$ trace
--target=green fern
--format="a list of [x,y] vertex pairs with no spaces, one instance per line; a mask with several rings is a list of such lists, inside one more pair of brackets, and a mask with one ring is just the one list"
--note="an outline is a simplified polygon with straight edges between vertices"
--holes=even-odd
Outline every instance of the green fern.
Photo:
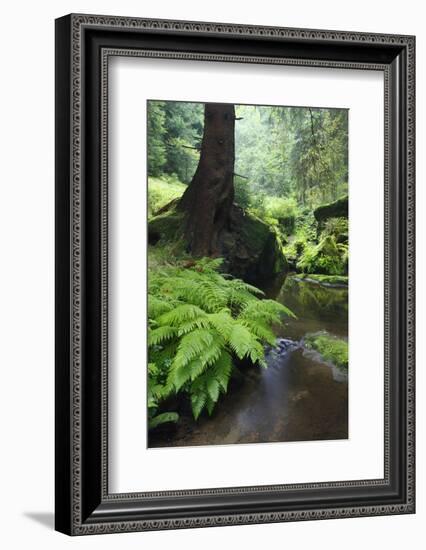
[[218,382],[223,391],[226,392],[229,380],[231,376],[232,370],[232,359],[230,354],[226,350],[222,350],[221,354],[213,366],[212,371],[215,378]]
[[192,321],[197,318],[205,315],[205,312],[194,304],[183,304],[178,306],[174,309],[160,316],[157,320],[161,325],[181,326],[182,321]]
[[239,359],[243,359],[245,355],[249,353],[252,346],[258,341],[256,336],[251,333],[249,329],[242,324],[235,324],[233,328],[229,337],[229,345]]
[[158,297],[154,295],[150,295],[150,298],[148,302],[148,314],[149,318],[155,318],[159,315],[166,312],[171,310],[173,306],[166,300]]
[[[264,344],[274,344],[275,338],[271,326],[280,323],[282,317],[294,315],[289,309],[272,300],[263,299],[263,292],[251,285],[220,273],[221,259],[202,258],[190,266],[169,265],[149,272],[148,287],[148,308],[149,320],[148,347],[150,365],[148,369],[148,406],[152,420],[159,415],[165,399],[173,393],[188,395],[194,418],[198,419],[204,409],[211,416],[222,393],[227,391],[232,372],[234,359],[247,360],[264,367]],[[160,425],[153,421],[150,428]]]
[[176,356],[173,362],[176,367],[182,366],[187,364],[196,357],[200,355],[208,347],[213,344],[214,338],[213,334],[208,329],[196,329],[193,331],[183,336],[180,342]]
[[148,335],[148,346],[150,347],[156,345],[161,344],[168,340],[172,339],[175,335],[177,331],[174,327],[164,325],[157,328],[149,330]]

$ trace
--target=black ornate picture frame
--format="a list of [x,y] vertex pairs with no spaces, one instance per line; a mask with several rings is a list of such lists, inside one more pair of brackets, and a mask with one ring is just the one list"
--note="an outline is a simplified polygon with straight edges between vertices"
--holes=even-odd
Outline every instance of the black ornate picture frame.
[[[407,36],[191,22],[72,14],[56,20],[56,448],[56,530],[71,535],[78,535],[195,527],[415,513],[414,478],[414,222],[415,134],[415,37]],[[385,263],[385,288],[384,479],[258,486],[119,494],[108,492],[108,384],[107,321],[108,317],[107,238],[108,159],[107,152],[108,97],[107,90],[108,58],[118,56],[276,64],[383,71],[385,85],[384,109],[385,129],[384,157]]]

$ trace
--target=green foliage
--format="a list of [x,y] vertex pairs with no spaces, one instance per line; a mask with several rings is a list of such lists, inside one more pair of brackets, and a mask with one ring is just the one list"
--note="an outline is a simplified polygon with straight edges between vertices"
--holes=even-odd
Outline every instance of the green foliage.
[[298,210],[297,203],[295,199],[291,197],[287,198],[272,196],[268,196],[265,201],[265,207],[267,214],[271,217],[275,218],[279,221],[283,219],[295,219],[298,214]]
[[294,195],[300,205],[307,205],[312,208],[327,201],[335,200],[341,194],[347,192],[348,166],[348,142],[347,111],[342,109],[321,109],[289,107],[245,106],[237,105],[236,110],[237,117],[242,117],[236,123],[236,172],[249,178],[249,185],[252,196],[265,193],[271,196],[286,197]]
[[348,342],[331,335],[324,331],[317,333],[309,334],[305,336],[305,346],[309,349],[314,349],[327,361],[331,362],[340,369],[348,369]]
[[293,198],[287,198],[276,196],[271,196],[260,193],[251,202],[251,206],[250,211],[255,215],[270,225],[281,225],[283,229],[289,234],[294,230],[295,222],[298,213],[297,201]]
[[175,176],[179,181],[187,183],[191,181],[199,160],[199,147],[201,142],[203,130],[203,104],[185,102],[159,101],[150,100],[148,104],[148,171],[149,175],[157,176],[163,173]]
[[160,402],[169,394],[169,390],[165,387],[165,374],[159,369],[155,363],[148,363],[148,390],[147,394],[148,402],[148,425],[149,429],[153,429],[164,423],[177,422],[180,416],[175,412],[164,412],[158,413]]
[[166,118],[164,110],[165,104],[164,102],[149,102],[148,105],[147,128],[147,154],[148,174],[152,176],[157,176],[161,173],[166,162],[166,146],[164,141],[165,133],[165,120]]
[[289,261],[295,264],[300,258],[305,250],[306,247],[315,244],[317,232],[317,223],[310,209],[300,209],[295,221],[295,227],[294,234],[290,236],[287,243],[284,248],[284,252]]
[[150,217],[163,207],[173,200],[180,197],[184,193],[186,186],[172,176],[164,175],[160,177],[148,177],[148,217]]
[[235,203],[246,210],[250,206],[251,198],[250,190],[248,182],[243,178],[236,176],[234,178],[234,193],[235,191],[234,199]]
[[293,315],[289,309],[272,300],[260,299],[263,293],[256,288],[240,280],[227,277],[218,272],[223,260],[204,258],[198,261],[182,262],[178,265],[165,265],[149,272],[148,304],[149,318],[148,344],[149,348],[149,361],[156,366],[154,371],[149,370],[149,381],[150,395],[156,397],[155,405],[158,406],[158,398],[164,399],[172,394],[183,393],[189,397],[195,420],[205,410],[212,413],[221,393],[226,392],[235,359],[248,360],[254,364],[265,366],[264,353],[264,343],[275,344],[275,336],[271,329],[271,324],[279,324],[283,316]]
[[319,244],[306,243],[302,254],[297,264],[297,268],[306,273],[316,273],[332,275],[344,275],[347,269],[348,253],[348,247],[344,244],[337,243],[334,236],[325,234],[320,240]]
[[348,171],[348,111],[343,109],[292,108],[290,112],[291,127],[294,133],[294,144],[291,150],[290,163],[290,169],[297,186],[298,199],[303,204],[314,207],[327,201],[334,200],[347,189]]
[[287,124],[288,114],[288,109],[284,108],[277,109],[265,106],[258,106],[236,105],[236,116],[241,119],[236,121],[235,132],[235,171],[248,178],[251,193],[254,197],[260,193],[265,193],[278,196],[290,194],[292,184],[290,176],[288,163],[292,144],[292,135]]
[[325,235],[330,235],[334,236],[337,242],[348,243],[348,235],[349,229],[348,218],[341,217],[339,218],[329,218],[325,223],[323,233]]

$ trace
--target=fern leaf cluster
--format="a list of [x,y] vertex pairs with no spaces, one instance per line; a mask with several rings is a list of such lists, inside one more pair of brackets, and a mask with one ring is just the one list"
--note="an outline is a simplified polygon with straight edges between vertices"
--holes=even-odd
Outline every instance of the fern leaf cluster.
[[169,395],[183,392],[188,395],[195,420],[205,410],[211,415],[222,393],[226,393],[232,371],[234,358],[245,359],[264,367],[264,345],[276,342],[271,326],[280,323],[283,316],[294,315],[286,307],[272,300],[261,299],[264,292],[242,281],[225,276],[219,272],[221,259],[204,258],[188,266],[169,266],[149,273],[148,304],[149,324],[148,343],[150,364],[156,367],[148,369],[149,395],[157,413],[162,400],[166,399]]

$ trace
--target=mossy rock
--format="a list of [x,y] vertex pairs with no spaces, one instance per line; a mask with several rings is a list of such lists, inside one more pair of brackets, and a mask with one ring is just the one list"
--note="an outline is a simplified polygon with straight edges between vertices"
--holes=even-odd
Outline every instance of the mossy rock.
[[163,243],[173,242],[179,239],[183,236],[184,218],[183,213],[173,208],[162,212],[150,220],[148,224],[148,243],[154,245],[160,241]]
[[348,195],[333,202],[319,207],[314,210],[314,216],[317,222],[322,222],[330,218],[348,217]]
[[231,212],[229,229],[223,232],[220,239],[221,252],[226,260],[227,270],[232,274],[249,282],[257,283],[276,276],[277,274],[287,272],[288,268],[281,241],[277,233],[267,224],[255,216],[246,212],[238,206],[234,205]]
[[294,214],[289,216],[283,217],[278,218],[278,222],[281,227],[285,233],[289,235],[293,233],[295,228],[295,218]]
[[299,274],[299,273],[295,275],[295,278],[309,282],[313,282],[324,286],[347,287],[349,278],[348,276],[338,275],[310,274]]
[[321,331],[316,333],[307,334],[304,339],[305,347],[309,349],[314,349],[322,356],[324,360],[330,362],[340,369],[344,370],[348,370],[348,341],[341,339],[329,334],[325,331]]

